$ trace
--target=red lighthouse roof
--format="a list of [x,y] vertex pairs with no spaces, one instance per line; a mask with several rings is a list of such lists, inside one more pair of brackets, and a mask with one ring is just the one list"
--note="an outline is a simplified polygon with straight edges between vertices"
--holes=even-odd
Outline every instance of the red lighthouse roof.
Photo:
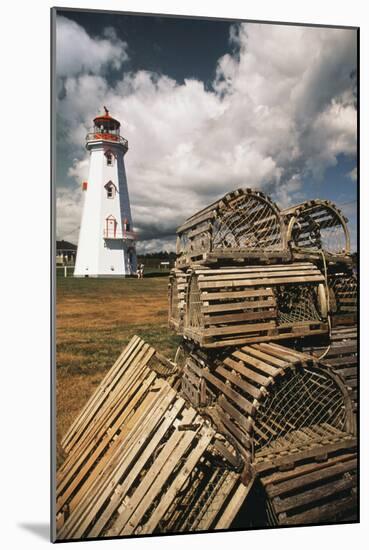
[[116,119],[112,117],[111,116],[108,109],[104,106],[105,113],[104,115],[100,115],[94,118],[94,124],[97,125],[100,123],[109,122],[111,126],[116,127],[120,127],[120,122]]

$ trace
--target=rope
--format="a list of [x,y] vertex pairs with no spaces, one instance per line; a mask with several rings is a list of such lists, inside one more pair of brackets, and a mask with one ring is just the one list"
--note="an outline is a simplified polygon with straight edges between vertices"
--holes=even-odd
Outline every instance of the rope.
[[[328,322],[329,336],[330,342],[331,342],[332,336],[332,326],[331,322],[330,305],[330,300],[328,282],[328,277],[326,259],[323,250],[320,250],[323,262],[326,292],[327,300]],[[319,360],[323,359],[328,353],[331,347],[330,343],[325,351],[318,359]]]
[[[330,311],[330,298],[329,293],[328,278],[327,265],[325,255],[322,249],[318,250],[321,255],[324,269],[324,273],[325,285],[327,301],[327,309],[328,331],[330,342],[332,337],[332,327]],[[331,348],[331,342],[327,347],[327,348],[316,360],[320,360],[324,358],[328,353]],[[299,248],[304,252],[308,253],[311,252],[309,249]]]

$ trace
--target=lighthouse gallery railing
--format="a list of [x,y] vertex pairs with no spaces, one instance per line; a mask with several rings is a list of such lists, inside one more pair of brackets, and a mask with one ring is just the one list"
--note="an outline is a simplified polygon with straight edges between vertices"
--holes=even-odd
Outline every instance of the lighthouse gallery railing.
[[115,135],[110,133],[101,133],[91,132],[86,135],[86,141],[103,140],[111,141],[114,142],[122,144],[127,150],[128,148],[128,140],[119,135]]

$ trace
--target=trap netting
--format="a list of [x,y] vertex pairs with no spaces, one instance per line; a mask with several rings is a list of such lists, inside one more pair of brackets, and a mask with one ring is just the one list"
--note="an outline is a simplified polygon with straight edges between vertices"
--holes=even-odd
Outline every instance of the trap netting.
[[347,273],[341,272],[328,275],[328,285],[330,293],[330,302],[333,315],[338,314],[348,314],[357,312],[357,277],[352,273]]
[[255,250],[259,249],[266,250],[281,250],[283,247],[283,233],[281,227],[281,221],[279,212],[275,205],[261,193],[253,192],[249,192],[228,201],[225,207],[221,209],[216,219],[214,220],[212,230],[212,239],[213,249],[242,249]]
[[287,371],[282,378],[278,379],[269,394],[261,403],[255,418],[254,429],[254,447],[256,455],[260,455],[266,447],[269,454],[272,447],[277,452],[305,444],[310,441],[319,440],[338,432],[345,431],[347,416],[345,394],[339,386],[334,378],[322,370],[306,368]]
[[286,247],[285,228],[278,206],[272,202],[270,198],[258,191],[250,189],[238,189],[226,195],[221,199],[195,214],[177,229],[177,267],[184,263],[204,259],[206,254],[217,259],[233,257],[228,254],[236,253],[237,257],[257,256],[258,252],[262,254],[269,252],[278,255],[283,255],[287,253]]
[[350,250],[349,232],[347,226],[347,220],[336,206],[329,201],[324,201],[317,200],[313,201],[309,201],[282,211],[288,225],[287,238],[295,248],[311,251],[323,251],[327,253],[336,255],[349,254]]
[[277,304],[277,320],[278,324],[291,323],[300,323],[306,321],[322,320],[321,312],[322,308],[318,296],[318,292],[315,286],[292,285],[288,287],[284,286],[275,288]]

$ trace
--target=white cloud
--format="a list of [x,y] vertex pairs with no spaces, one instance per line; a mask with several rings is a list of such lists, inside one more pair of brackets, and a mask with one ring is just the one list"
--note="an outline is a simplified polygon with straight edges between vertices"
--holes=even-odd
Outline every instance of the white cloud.
[[64,187],[57,187],[56,192],[56,209],[57,213],[56,220],[56,238],[59,240],[65,240],[75,242],[77,242],[79,231],[80,219],[83,200],[83,195],[78,186],[72,189]]
[[356,182],[357,180],[357,167],[356,167],[352,169],[347,175],[352,181]]
[[[65,83],[65,96],[59,101],[58,108],[69,142],[78,152],[98,106],[105,104],[122,123],[122,133],[129,141],[130,150],[125,157],[134,221],[146,243],[145,247],[166,245],[172,241],[169,236],[186,217],[228,191],[239,186],[259,187],[270,193],[284,206],[302,198],[302,180],[308,173],[320,178],[327,167],[334,165],[339,154],[354,154],[356,146],[356,114],[351,73],[355,66],[355,31],[271,25],[243,24],[231,28],[231,44],[235,52],[223,56],[218,62],[213,90],[206,90],[202,82],[190,78],[180,85],[168,76],[143,71],[123,74],[113,88],[102,74],[74,74],[73,66]],[[86,177],[86,158],[82,153],[69,172],[79,182]],[[99,46],[101,40],[87,37]],[[58,47],[65,50],[65,45],[62,41]]]
[[83,28],[83,27],[63,16],[57,16],[56,49],[56,69],[59,77],[68,77],[77,75],[83,72],[90,72],[97,74],[104,69],[110,67],[117,70],[128,59],[127,48],[127,44],[117,38],[114,29],[108,28],[104,31],[105,38],[91,38]]

